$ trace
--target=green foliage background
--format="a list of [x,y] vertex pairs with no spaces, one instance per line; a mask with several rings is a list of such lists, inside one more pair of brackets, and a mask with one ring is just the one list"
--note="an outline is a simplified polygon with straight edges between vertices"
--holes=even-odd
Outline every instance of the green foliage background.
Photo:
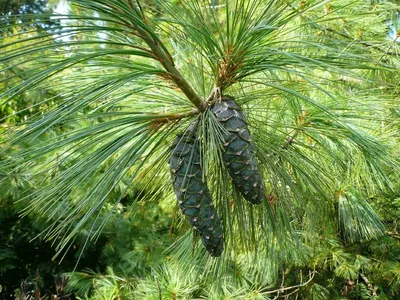
[[[392,299],[400,296],[400,253],[398,221],[400,211],[399,150],[399,89],[398,26],[399,4],[393,1],[240,1],[96,1],[71,1],[69,14],[54,16],[44,10],[33,18],[29,15],[1,17],[0,72],[0,103],[1,135],[0,166],[1,194],[0,298],[10,299],[23,279],[34,280],[37,272],[42,275],[41,290],[54,289],[52,278],[53,273],[69,273],[68,287],[75,297],[83,299],[272,299],[279,297],[310,299]],[[203,144],[205,173],[225,230],[225,250],[222,258],[214,259],[209,257],[178,210],[169,180],[168,161],[171,141],[196,117],[201,121],[200,138]],[[221,91],[234,96],[247,114],[268,191],[266,203],[254,207],[244,201],[233,187],[220,160],[219,134],[215,119],[204,103],[215,100],[215,94]]]

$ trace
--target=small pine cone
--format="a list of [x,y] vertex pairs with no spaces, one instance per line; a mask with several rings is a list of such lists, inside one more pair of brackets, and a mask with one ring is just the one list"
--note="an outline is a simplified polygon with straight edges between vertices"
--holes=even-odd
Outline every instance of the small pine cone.
[[223,133],[225,151],[223,154],[223,158],[233,182],[245,199],[254,204],[260,204],[265,198],[265,189],[255,156],[255,148],[248,129],[246,117],[241,109],[231,96],[223,96],[222,100],[214,105],[211,109],[217,119],[223,126],[228,133]]
[[220,219],[213,205],[211,194],[205,182],[203,182],[203,175],[200,157],[200,146],[198,140],[196,140],[196,125],[192,124],[187,131],[183,134],[178,135],[173,144],[172,153],[170,160],[170,168],[172,181],[179,206],[189,222],[200,235],[203,244],[211,256],[217,257],[220,256],[223,250],[223,231]]

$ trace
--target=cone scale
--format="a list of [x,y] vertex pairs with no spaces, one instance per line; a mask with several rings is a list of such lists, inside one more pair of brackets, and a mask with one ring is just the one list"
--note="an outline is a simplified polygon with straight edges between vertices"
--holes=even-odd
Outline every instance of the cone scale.
[[178,202],[179,207],[186,217],[188,221],[199,234],[204,246],[211,256],[217,257],[220,256],[223,250],[223,231],[221,221],[213,204],[211,194],[206,184],[203,180],[203,175],[200,152],[200,146],[199,142],[196,138],[196,130],[197,126],[194,122],[186,132],[177,136],[172,147],[172,152],[170,160],[170,171],[174,189]]
[[248,128],[246,116],[231,96],[223,96],[221,100],[212,106],[211,110],[224,128],[226,132],[223,133],[224,147],[223,159],[234,185],[235,185],[246,200],[253,204],[258,204],[265,200],[265,187],[258,167],[258,163],[255,157],[255,148]]

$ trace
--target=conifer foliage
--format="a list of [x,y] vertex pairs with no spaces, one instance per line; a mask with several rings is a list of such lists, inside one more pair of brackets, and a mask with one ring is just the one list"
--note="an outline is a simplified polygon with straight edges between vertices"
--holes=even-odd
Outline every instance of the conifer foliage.
[[[37,189],[20,197],[30,202],[25,211],[49,222],[43,237],[54,242],[58,254],[72,246],[78,234],[88,236],[85,245],[100,235],[112,213],[129,193],[139,192],[137,202],[153,202],[170,207],[176,195],[182,213],[199,234],[206,249],[215,257],[221,254],[223,237],[225,250],[221,258],[210,260],[226,267],[239,256],[255,252],[260,258],[260,271],[269,263],[283,270],[279,265],[297,258],[298,266],[304,259],[293,251],[302,249],[296,244],[319,241],[328,235],[338,236],[338,227],[347,241],[377,238],[386,230],[368,202],[393,184],[388,172],[398,173],[398,154],[392,155],[393,137],[398,135],[385,120],[398,117],[398,104],[391,98],[398,93],[398,43],[387,39],[389,16],[399,8],[387,1],[357,1],[237,0],[211,1],[69,0],[71,10],[67,15],[35,16],[35,22],[51,17],[57,25],[53,32],[12,34],[22,21],[31,20],[31,16],[16,16],[0,22],[7,34],[0,46],[0,74],[7,74],[0,83],[0,107],[6,106],[22,97],[40,94],[40,100],[16,111],[8,112],[2,121],[24,112],[38,112],[16,124],[4,124],[7,131],[1,138],[0,172],[4,177],[25,176],[37,184]],[[173,247],[180,264],[184,257],[193,265],[191,238],[183,238]],[[136,213],[149,214],[139,211],[136,200],[131,209]],[[195,120],[199,120],[198,128],[188,125]]]

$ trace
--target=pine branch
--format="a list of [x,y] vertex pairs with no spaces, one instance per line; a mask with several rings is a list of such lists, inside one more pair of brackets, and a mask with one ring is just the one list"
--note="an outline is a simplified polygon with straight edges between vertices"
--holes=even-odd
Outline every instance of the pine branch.
[[304,127],[306,127],[311,124],[310,123],[309,121],[306,121],[306,111],[303,111],[299,116],[297,122],[298,127],[292,131],[293,132],[289,135],[288,136],[286,140],[281,146],[282,149],[286,149],[294,143],[296,142],[296,139],[299,134],[304,130]]
[[[6,66],[6,70],[8,70],[14,75],[12,76],[20,79],[20,80],[24,81],[28,79],[28,76],[23,75],[24,71],[16,66],[9,66],[6,62],[2,62],[2,64]],[[50,95],[51,96],[56,97],[57,95],[56,93],[48,89],[46,89],[46,93]],[[17,71],[15,70],[16,68],[17,70]],[[8,80],[10,79],[9,77]],[[5,70],[4,68],[3,70]]]
[[[292,286],[286,287],[282,287],[279,289],[274,290],[261,293],[260,295],[265,295],[278,293],[277,294],[278,297],[282,292],[294,289],[299,289],[297,288],[303,287],[307,285],[314,279],[315,275],[318,272],[315,270],[309,272],[309,279],[305,282],[301,282],[300,284]],[[290,293],[286,295],[289,295],[293,293],[293,292]]]
[[162,293],[159,283],[158,279],[156,277],[156,284],[158,292],[159,300],[162,300]]
[[[390,47],[386,50],[378,46],[372,44],[365,41],[359,40],[346,33],[337,31],[337,30],[324,26],[322,26],[312,21],[312,19],[303,15],[302,17],[307,19],[314,27],[321,31],[331,32],[332,33],[346,39],[350,41],[359,43],[359,44],[368,48],[372,48],[379,51],[384,53],[386,55],[394,56],[398,57],[398,53],[391,51],[388,50],[392,47]],[[289,8],[290,6],[294,11],[299,12],[299,10],[289,4]],[[396,43],[399,37],[397,34],[395,38],[392,43]]]
[[[397,58],[398,54],[398,53],[392,51],[386,50],[380,47],[367,42],[361,40],[357,40],[349,35],[345,33],[341,32],[339,32],[331,28],[325,27],[321,27],[321,30],[333,33],[349,40],[358,42],[360,44],[366,47],[374,49],[384,53],[385,55],[396,56]],[[396,43],[398,37],[396,37],[393,42]]]
[[387,232],[388,235],[393,238],[400,240],[400,234],[395,232],[389,232],[391,231]]
[[369,290],[372,292],[372,296],[377,296],[377,292],[376,294],[377,288],[373,285],[372,285],[366,276],[362,273],[360,273],[360,276],[364,281],[367,285]]
[[[161,117],[162,118],[159,118],[155,119],[155,123],[160,125],[166,123],[173,121],[178,121],[182,119],[197,115],[199,112],[199,110],[197,109],[192,109],[194,110],[184,113],[178,113],[167,115],[161,115]],[[153,115],[159,117],[160,115],[160,114],[155,114]]]
[[[139,26],[133,25],[138,32],[141,38],[145,41],[166,71],[170,73],[171,78],[174,82],[181,90],[193,104],[197,107],[199,111],[204,111],[207,105],[199,95],[195,91],[182,75],[176,68],[172,57],[170,53],[166,49],[166,48],[161,46],[160,41],[154,38],[150,33]],[[146,23],[146,18],[143,11],[141,10],[143,19]]]

